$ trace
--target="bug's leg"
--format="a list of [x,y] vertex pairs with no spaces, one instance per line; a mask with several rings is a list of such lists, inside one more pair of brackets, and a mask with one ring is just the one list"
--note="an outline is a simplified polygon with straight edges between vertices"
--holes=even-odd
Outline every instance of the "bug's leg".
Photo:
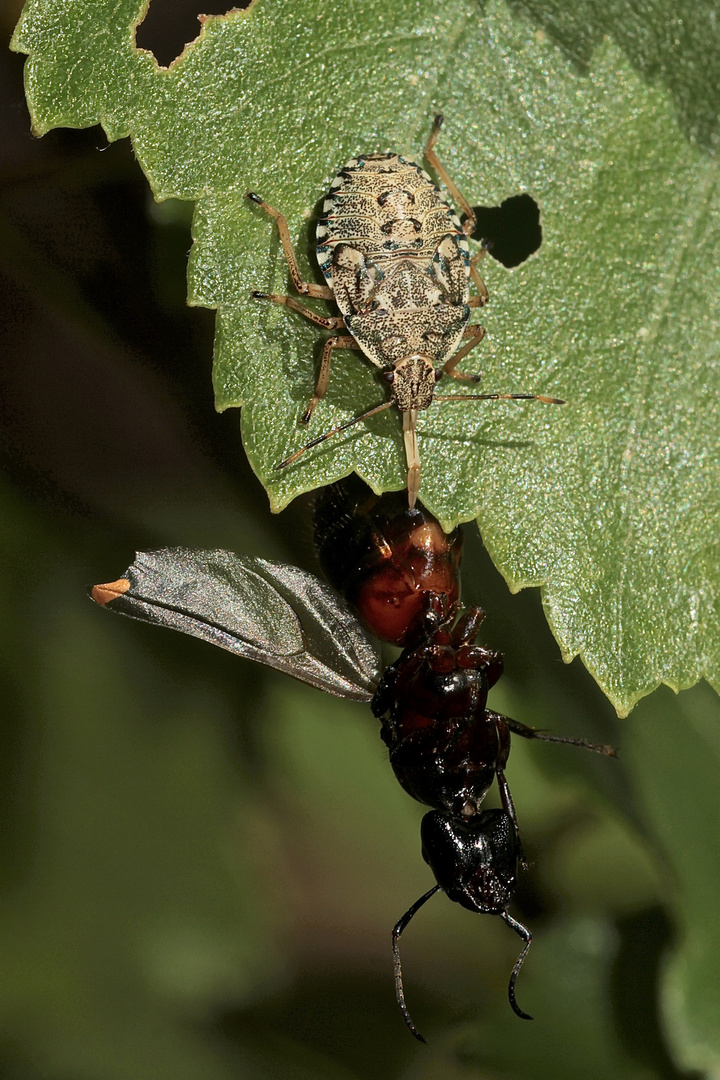
[[485,328],[473,323],[465,328],[463,336],[469,339],[443,366],[444,373],[456,379],[473,382],[479,382],[482,377],[478,374],[470,375],[455,371],[456,365],[478,345],[485,335]]
[[[457,187],[435,152],[434,148],[444,119],[439,114],[435,119],[432,131],[425,149],[425,157],[445,185],[455,201],[461,208],[466,217],[462,227],[466,236],[472,236],[476,227],[476,216],[473,209]],[[480,308],[488,302],[489,296],[487,288],[478,271],[477,265],[485,254],[487,247],[483,245],[482,249],[470,260],[470,275],[479,295],[470,298],[469,303],[470,308]]]
[[328,300],[332,300],[334,294],[329,286],[305,282],[302,277],[292,243],[286,218],[260,196],[253,192],[247,191],[245,197],[260,205],[262,209],[276,220],[290,275],[299,294]]
[[470,277],[478,291],[478,295],[470,298],[467,305],[471,308],[479,308],[483,306],[488,302],[489,298],[488,290],[477,269],[477,265],[488,250],[484,241],[481,250],[472,257],[470,261]]
[[465,400],[484,400],[488,401],[511,400],[518,400],[539,401],[545,404],[563,405],[567,404],[566,400],[549,397],[544,395],[540,395],[520,393],[490,393],[486,394],[470,394],[434,395],[434,401],[452,401],[457,402]]
[[277,471],[283,469],[291,465],[300,458],[302,454],[339,433],[393,406],[395,402],[391,399],[334,428],[309,442],[276,466]]
[[[321,358],[319,374],[314,392],[306,409],[301,418],[301,423],[308,423],[316,406],[325,395],[329,381],[332,353],[335,348],[358,349],[359,346],[354,338],[348,335],[330,337],[325,341]],[[343,326],[341,318],[337,321]]]
[[286,306],[315,324],[327,330],[338,330],[344,328],[343,316],[329,317],[322,316],[308,308],[292,297],[282,295],[266,293],[258,290],[251,290],[252,299],[267,300],[277,304]]
[[434,147],[438,139],[443,120],[443,115],[436,115],[433,127],[424,152],[425,157],[437,174],[450,193],[455,202],[460,206],[466,217],[462,227],[466,236],[471,236],[476,227],[476,217],[474,212],[467,200],[462,194],[435,153]]

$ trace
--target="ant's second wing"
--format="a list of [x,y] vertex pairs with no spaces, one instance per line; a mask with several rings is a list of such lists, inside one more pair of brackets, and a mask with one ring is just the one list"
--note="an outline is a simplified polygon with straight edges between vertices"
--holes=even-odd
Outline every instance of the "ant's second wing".
[[92,587],[88,592],[97,603],[133,618],[167,627],[210,642],[236,654],[280,670],[334,695],[365,701],[371,700],[380,675],[380,654],[343,599],[334,590],[313,575],[291,566],[219,550],[164,549],[137,554],[135,561],[118,581]]

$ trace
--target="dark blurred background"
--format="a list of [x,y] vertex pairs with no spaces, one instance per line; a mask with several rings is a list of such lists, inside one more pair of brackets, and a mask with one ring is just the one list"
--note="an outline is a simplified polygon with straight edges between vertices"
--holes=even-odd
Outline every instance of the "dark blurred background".
[[[514,747],[509,776],[534,867],[522,878],[514,910],[537,934],[517,991],[521,1006],[544,1020],[525,1026],[511,1014],[504,994],[518,944],[498,921],[469,915],[440,897],[422,913],[405,938],[406,988],[413,1015],[432,1043],[423,1051],[407,1034],[395,1009],[389,943],[391,924],[432,883],[419,853],[418,824],[423,811],[398,790],[368,708],[337,701],[191,640],[111,617],[88,602],[86,584],[118,578],[138,548],[176,544],[228,548],[314,568],[308,499],[300,499],[276,519],[242,452],[238,413],[215,414],[210,386],[214,313],[184,305],[192,207],[154,203],[127,140],[109,146],[100,128],[31,137],[22,88],[23,57],[0,52],[0,275],[0,450],[2,454],[2,684],[0,968],[0,1074],[13,1080],[268,1077],[530,1077],[677,1076],[661,1037],[654,991],[658,965],[674,930],[662,905],[663,869],[645,841],[622,766],[544,747]],[[618,739],[612,711],[578,663],[566,669],[547,630],[536,592],[511,597],[468,526],[464,595],[489,609],[486,638],[507,654],[508,679],[494,705],[524,720],[611,741]],[[154,0],[137,40],[167,64],[197,32],[196,14],[222,12],[223,4]],[[0,12],[7,41],[21,6],[5,0]]]

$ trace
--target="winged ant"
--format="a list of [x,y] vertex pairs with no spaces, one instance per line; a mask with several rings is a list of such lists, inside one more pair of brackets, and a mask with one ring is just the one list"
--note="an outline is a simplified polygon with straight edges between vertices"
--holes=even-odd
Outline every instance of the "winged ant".
[[[446,536],[433,516],[419,507],[410,510],[402,494],[375,496],[354,477],[323,492],[316,503],[314,524],[319,560],[336,589],[298,568],[223,551],[194,551],[177,547],[139,554],[121,579],[88,590],[95,602],[130,617],[179,630],[286,673],[337,696],[370,702],[398,782],[413,798],[432,808],[421,822],[422,853],[437,883],[413,904],[392,929],[392,940],[397,1000],[406,1025],[417,1040],[425,1041],[411,1020],[405,1001],[399,950],[400,936],[417,911],[439,890],[471,911],[499,916],[524,942],[508,983],[509,1004],[520,1018],[531,1019],[516,1003],[515,982],[531,943],[531,932],[509,914],[519,866],[524,864],[516,814],[504,771],[512,735],[579,746],[612,757],[613,748],[537,730],[486,708],[488,693],[503,673],[502,654],[474,645],[485,612],[475,605],[458,615],[462,529]],[[406,647],[398,659],[382,671],[379,649],[350,607],[351,602],[376,638]],[[502,809],[480,809],[494,778],[498,784]]]

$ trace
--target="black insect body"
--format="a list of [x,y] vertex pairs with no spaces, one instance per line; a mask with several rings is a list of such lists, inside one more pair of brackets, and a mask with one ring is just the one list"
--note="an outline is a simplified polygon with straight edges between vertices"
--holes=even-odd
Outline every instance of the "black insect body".
[[[485,250],[484,246],[471,258],[468,241],[476,226],[475,214],[434,152],[443,119],[438,115],[423,155],[466,215],[464,225],[428,175],[416,162],[392,152],[363,154],[347,162],[330,185],[317,228],[317,260],[326,282],[325,286],[303,281],[285,216],[252,191],[245,194],[276,220],[291,279],[300,295],[336,301],[341,316],[322,316],[292,297],[253,290],[252,297],[284,305],[335,335],[325,341],[315,390],[300,420],[306,424],[327,391],[334,349],[359,349],[378,368],[390,390],[391,399],[316,437],[277,465],[278,470],[290,466],[308,449],[395,404],[402,415],[409,505],[415,504],[420,484],[420,456],[416,429],[418,413],[437,401],[521,399],[563,405],[563,400],[535,394],[481,393],[450,395],[435,395],[435,385],[445,375],[474,384],[480,378],[457,370],[458,363],[484,338],[484,328],[469,322],[472,309],[483,307],[489,295],[476,267]],[[469,281],[475,286],[476,295],[470,296]]]
[[484,615],[480,608],[469,609],[452,630],[443,622],[419,644],[406,650],[397,662],[386,669],[371,703],[373,714],[382,721],[381,736],[388,747],[390,763],[401,786],[416,800],[464,820],[474,817],[496,777],[505,809],[513,817],[512,803],[503,772],[510,749],[510,731],[505,718],[486,709],[488,692],[502,673],[502,655],[472,645]]
[[402,646],[419,643],[425,637],[429,605],[432,599],[440,620],[455,614],[459,601],[459,571],[462,554],[463,534],[460,526],[447,536],[435,518],[419,505],[409,508],[403,491],[376,496],[355,474],[345,479],[322,490],[315,501],[313,523],[316,550],[321,567],[328,580],[352,604],[365,626],[383,641]]
[[[136,619],[173,628],[285,672],[330,693],[370,702],[398,780],[415,799],[433,808],[422,824],[423,854],[438,883],[409,909],[392,931],[397,998],[409,1030],[423,1042],[408,1013],[404,998],[398,944],[402,931],[418,909],[439,889],[472,911],[499,915],[525,942],[512,973],[508,991],[511,1005],[519,1017],[528,1018],[516,1005],[514,985],[531,940],[529,931],[508,914],[521,852],[515,812],[504,774],[512,733],[528,738],[569,743],[612,755],[611,748],[540,732],[486,709],[487,693],[503,672],[500,654],[472,645],[484,615],[480,608],[471,608],[454,623],[455,601],[449,602],[447,592],[433,593],[426,578],[422,594],[423,630],[413,629],[412,642],[382,676],[379,651],[342,596],[314,576],[292,567],[221,551],[194,551],[179,548],[139,554],[121,579],[89,590],[95,602]],[[496,776],[503,809],[482,812],[481,804]],[[370,517],[378,520],[387,510],[381,499]]]
[[421,836],[423,856],[435,875],[439,887],[451,899],[471,911],[505,916],[514,891],[519,853],[516,830],[508,814],[499,808],[483,811],[468,821],[459,821],[439,811],[432,811],[426,814],[421,823]]
[[444,891],[448,897],[472,912],[498,916],[523,939],[524,946],[513,968],[508,987],[509,1000],[514,1011],[521,1019],[533,1019],[518,1007],[515,997],[515,982],[532,940],[529,930],[510,915],[508,911],[514,892],[521,853],[515,822],[505,810],[491,808],[465,821],[439,811],[427,813],[421,823],[422,854],[434,874],[437,884],[417,901],[393,928],[393,946],[397,998],[406,1024],[415,1037],[424,1041],[412,1022],[405,1004],[398,944],[400,936],[410,920],[423,904],[439,890]]

